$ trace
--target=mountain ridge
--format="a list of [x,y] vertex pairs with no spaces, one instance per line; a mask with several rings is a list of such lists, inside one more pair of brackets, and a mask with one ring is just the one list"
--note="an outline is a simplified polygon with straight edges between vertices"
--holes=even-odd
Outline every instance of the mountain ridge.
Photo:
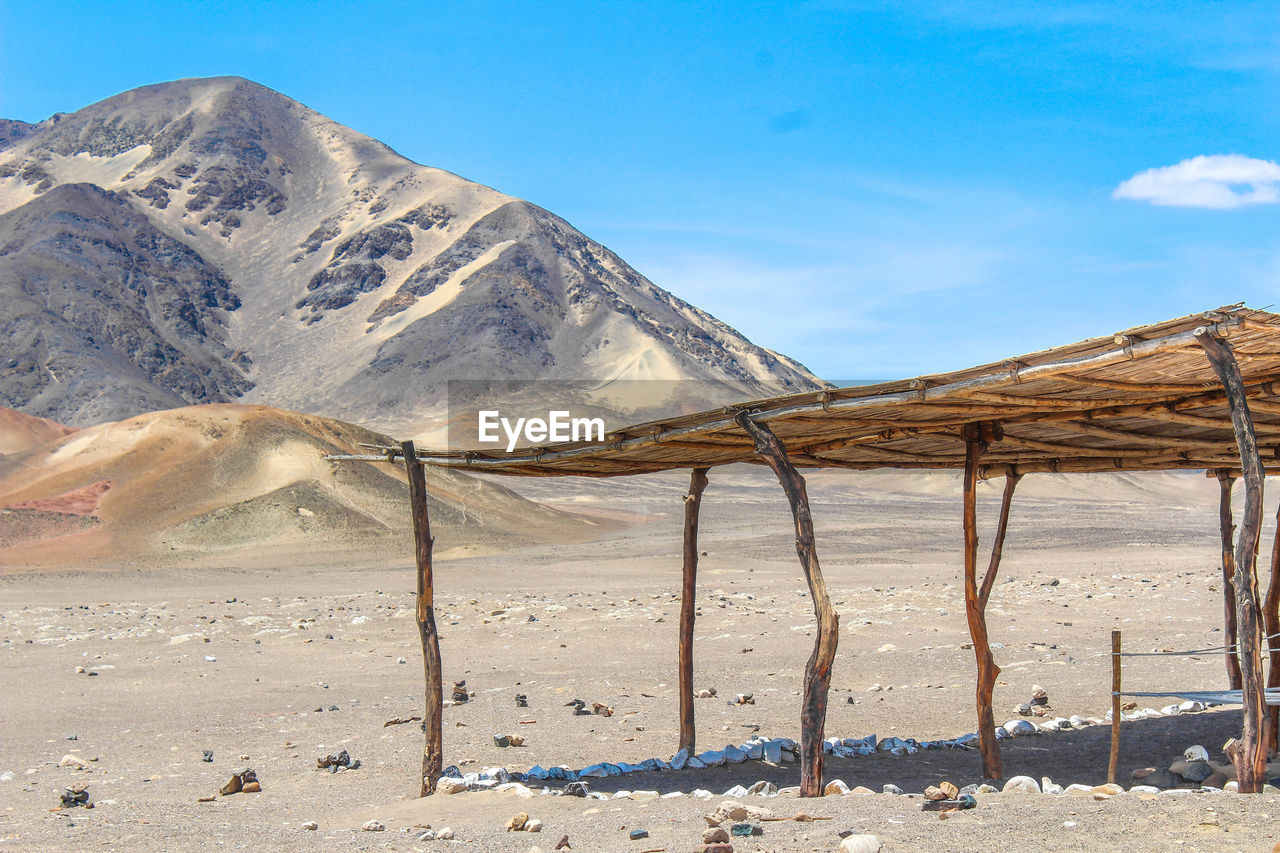
[[[212,343],[227,349],[213,356],[234,366],[214,392],[196,399],[157,379],[150,394],[122,394],[110,417],[145,409],[167,394],[188,403],[239,401],[310,411],[411,435],[441,414],[446,380],[461,378],[580,379],[693,379],[724,387],[727,396],[750,397],[820,387],[819,380],[793,360],[753,344],[724,323],[648,281],[614,253],[547,210],[437,168],[414,163],[379,141],[351,130],[272,90],[241,78],[224,77],[151,84],[13,131],[14,142],[0,150],[0,213],[12,214],[64,184],[90,183],[116,195],[227,282],[238,305],[208,319]],[[37,413],[76,424],[97,415],[70,404],[45,406]],[[0,402],[25,410],[34,404],[7,387],[0,375]]]

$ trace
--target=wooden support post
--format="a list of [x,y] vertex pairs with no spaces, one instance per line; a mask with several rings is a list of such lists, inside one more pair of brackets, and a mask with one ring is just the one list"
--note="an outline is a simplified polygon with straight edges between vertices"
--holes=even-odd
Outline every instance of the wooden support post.
[[1220,469],[1214,472],[1220,484],[1220,521],[1225,625],[1226,665],[1230,689],[1241,689],[1241,673],[1238,653],[1233,650],[1237,634],[1237,616],[1235,595],[1234,535],[1235,528],[1232,509],[1232,491],[1234,476],[1231,471]]
[[[1267,688],[1280,687],[1280,635],[1280,603],[1280,507],[1277,513],[1277,527],[1271,555],[1269,582],[1263,608],[1266,643],[1269,648],[1269,658],[1266,684]],[[1267,719],[1265,729],[1267,755],[1273,755],[1280,751],[1280,706],[1267,705],[1266,709]]]
[[838,643],[838,616],[832,608],[815,549],[815,540],[805,481],[790,461],[784,445],[766,425],[752,421],[747,412],[740,412],[735,419],[753,440],[755,453],[774,471],[790,503],[796,531],[796,549],[805,574],[817,621],[817,634],[813,651],[806,666],[801,721],[801,773],[800,796],[817,797],[823,794],[823,743],[829,686]]
[[419,630],[424,662],[425,700],[423,718],[426,733],[422,759],[419,797],[424,797],[433,793],[443,770],[442,739],[442,715],[443,705],[441,661],[433,604],[432,540],[428,511],[424,466],[418,458],[412,440],[400,444],[408,475],[417,569],[417,606],[416,619]]
[[695,617],[698,555],[698,528],[701,496],[708,483],[708,468],[694,468],[691,473],[689,492],[685,497],[683,541],[683,571],[679,635],[679,699],[680,727],[679,748],[694,754],[696,740],[693,695],[693,641]]
[[1111,634],[1112,644],[1112,708],[1111,741],[1107,777],[1108,783],[1115,783],[1118,764],[1120,736],[1120,725],[1122,717],[1121,687],[1121,631],[1113,630]]
[[998,424],[966,424],[961,433],[966,442],[966,460],[963,485],[964,579],[966,616],[977,663],[976,703],[979,742],[984,778],[999,779],[1003,776],[1001,753],[996,736],[993,709],[993,691],[1000,669],[995,663],[991,652],[985,615],[985,610],[998,571],[1013,493],[1020,475],[1010,474],[1006,480],[1000,518],[987,572],[979,586],[977,577],[978,538],[976,524],[976,488],[979,459],[991,441],[1000,441],[1002,430]]
[[1262,513],[1264,471],[1259,454],[1241,373],[1231,348],[1202,328],[1197,330],[1196,337],[1224,387],[1239,451],[1244,485],[1245,501],[1235,552],[1235,593],[1237,608],[1237,642],[1242,680],[1243,726],[1238,748],[1229,753],[1235,765],[1240,793],[1259,793],[1265,778],[1266,746],[1261,724],[1265,716],[1265,684],[1262,678],[1260,608],[1257,588],[1256,561]]

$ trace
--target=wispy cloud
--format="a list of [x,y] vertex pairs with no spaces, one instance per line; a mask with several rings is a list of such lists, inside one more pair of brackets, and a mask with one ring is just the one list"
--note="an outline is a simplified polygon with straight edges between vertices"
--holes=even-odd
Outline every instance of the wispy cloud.
[[1136,174],[1119,185],[1112,193],[1112,198],[1145,201],[1155,205],[1220,209],[1232,209],[1255,204],[1268,204],[1280,202],[1280,166],[1273,161],[1257,159],[1237,154],[1192,157],[1170,166],[1150,169]]

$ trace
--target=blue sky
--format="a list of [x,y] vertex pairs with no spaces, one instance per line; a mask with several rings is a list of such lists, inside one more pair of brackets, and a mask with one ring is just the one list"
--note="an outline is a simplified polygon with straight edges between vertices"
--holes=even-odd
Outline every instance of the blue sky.
[[149,82],[234,73],[270,86],[427,164],[444,168],[547,207],[608,246],[652,280],[826,377],[894,377],[958,368],[1245,299],[1262,308],[1280,297],[1280,9],[1271,3],[671,3],[657,2],[533,3],[28,3],[0,0],[0,116],[35,121]]

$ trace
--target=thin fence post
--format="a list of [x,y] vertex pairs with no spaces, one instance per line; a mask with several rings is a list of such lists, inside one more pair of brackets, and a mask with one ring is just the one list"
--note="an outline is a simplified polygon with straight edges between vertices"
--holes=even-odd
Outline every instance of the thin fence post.
[[1121,701],[1121,631],[1113,630],[1111,636],[1112,644],[1112,711],[1111,740],[1107,779],[1108,783],[1115,783],[1117,771],[1119,752],[1120,723],[1122,718]]

